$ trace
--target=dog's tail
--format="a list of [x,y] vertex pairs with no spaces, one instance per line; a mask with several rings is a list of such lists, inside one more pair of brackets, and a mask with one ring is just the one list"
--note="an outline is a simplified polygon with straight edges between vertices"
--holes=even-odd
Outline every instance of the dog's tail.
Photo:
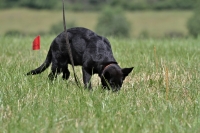
[[50,48],[47,55],[46,59],[42,65],[34,70],[32,70],[26,74],[29,75],[34,75],[42,73],[45,69],[46,71],[46,67],[47,69],[51,63],[52,59],[51,48]]

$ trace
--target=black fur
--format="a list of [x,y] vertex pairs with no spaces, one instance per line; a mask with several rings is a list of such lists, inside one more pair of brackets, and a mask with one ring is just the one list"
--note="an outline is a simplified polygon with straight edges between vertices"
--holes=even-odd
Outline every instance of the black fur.
[[[133,67],[121,69],[113,56],[111,46],[108,40],[104,37],[98,35],[89,29],[77,27],[73,28],[67,30],[69,42],[70,44],[74,62],[74,66],[78,66],[78,65],[82,66],[83,77],[83,81],[86,87],[91,88],[90,81],[92,74],[98,74],[101,80],[103,87],[112,88],[113,91],[118,90],[121,88],[123,81],[128,74],[132,71]],[[63,32],[57,36],[53,41],[48,52],[46,59],[42,65],[38,68],[27,73],[27,75],[33,75],[38,74],[42,72],[52,63],[51,72],[49,75],[49,79],[53,80],[58,74],[62,72],[63,74],[62,79],[68,79],[70,74],[68,68],[68,64],[71,64],[67,51],[66,40],[66,32]]]

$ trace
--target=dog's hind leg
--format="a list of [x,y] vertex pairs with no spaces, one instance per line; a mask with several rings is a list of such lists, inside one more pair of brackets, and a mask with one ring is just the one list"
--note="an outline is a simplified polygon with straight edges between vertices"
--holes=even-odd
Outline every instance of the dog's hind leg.
[[50,74],[48,76],[49,80],[53,80],[57,78],[58,72],[57,73],[58,68],[57,70],[52,70]]
[[69,78],[70,74],[69,69],[68,71],[68,67],[65,67],[62,69],[63,73],[63,77],[62,75],[63,80],[67,80]]
[[62,71],[60,67],[56,64],[52,62],[51,72],[48,76],[49,79],[52,80],[56,79],[58,74]]

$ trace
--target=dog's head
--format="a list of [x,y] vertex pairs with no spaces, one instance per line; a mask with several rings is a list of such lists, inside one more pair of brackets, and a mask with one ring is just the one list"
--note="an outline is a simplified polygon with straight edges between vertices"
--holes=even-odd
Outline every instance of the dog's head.
[[112,91],[116,91],[120,90],[120,89],[122,86],[124,80],[133,69],[133,67],[129,68],[125,68],[121,69],[118,65],[114,64],[109,64],[111,65],[107,65],[102,72],[101,77],[101,81],[104,88],[112,89]]

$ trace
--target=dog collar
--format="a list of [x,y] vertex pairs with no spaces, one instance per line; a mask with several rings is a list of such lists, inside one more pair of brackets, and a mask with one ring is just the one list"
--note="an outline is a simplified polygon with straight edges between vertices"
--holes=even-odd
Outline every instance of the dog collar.
[[112,63],[107,65],[104,67],[104,70],[110,66],[112,65]]
[[106,68],[107,68],[112,65],[114,64],[112,63],[107,65],[106,65],[103,70],[102,72],[102,76],[104,72]]

